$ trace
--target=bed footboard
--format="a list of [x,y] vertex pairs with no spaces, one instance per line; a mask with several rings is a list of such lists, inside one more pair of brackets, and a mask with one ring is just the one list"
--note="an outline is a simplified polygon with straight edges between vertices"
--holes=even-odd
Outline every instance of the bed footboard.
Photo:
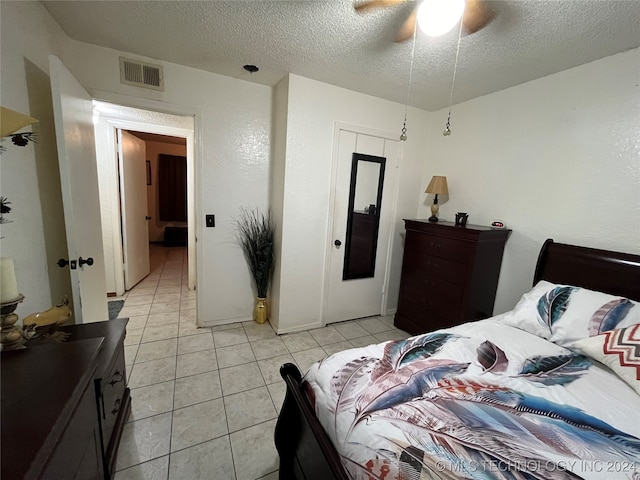
[[301,388],[301,374],[297,367],[290,363],[286,363],[280,369],[280,373],[286,384],[287,391],[283,405],[277,421],[275,432],[275,443],[280,459],[279,479],[320,480],[344,480],[348,478],[342,467],[339,455],[321,426],[307,398]]

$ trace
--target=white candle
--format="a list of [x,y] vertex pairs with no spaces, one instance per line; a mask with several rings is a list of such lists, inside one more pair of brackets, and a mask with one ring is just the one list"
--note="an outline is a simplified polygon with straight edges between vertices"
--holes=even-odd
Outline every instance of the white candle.
[[16,299],[19,295],[13,259],[4,257],[0,257],[0,302],[3,303]]

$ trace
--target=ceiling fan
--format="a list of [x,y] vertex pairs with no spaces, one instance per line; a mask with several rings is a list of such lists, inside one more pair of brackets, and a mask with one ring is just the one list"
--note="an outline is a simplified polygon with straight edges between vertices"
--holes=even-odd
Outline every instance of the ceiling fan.
[[[485,0],[461,0],[460,4],[464,9],[462,16],[462,35],[470,35],[486,27],[496,15],[488,5]],[[418,16],[425,15],[432,15],[428,12],[420,12],[426,7],[428,3],[435,3],[435,0],[429,0],[422,2],[415,2],[415,7],[410,14],[394,37],[394,42],[400,43],[411,39],[419,22],[422,28],[422,19]],[[409,0],[355,0],[354,9],[359,13],[365,13],[380,8],[384,8],[409,2]],[[451,25],[450,29],[455,25],[460,17],[460,12],[456,20]],[[454,3],[450,0],[445,0],[446,3]],[[449,30],[445,30],[442,34]]]

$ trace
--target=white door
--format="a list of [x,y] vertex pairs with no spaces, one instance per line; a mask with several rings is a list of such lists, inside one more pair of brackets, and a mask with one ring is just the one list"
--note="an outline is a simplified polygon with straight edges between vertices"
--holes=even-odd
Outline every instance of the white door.
[[120,193],[122,224],[125,290],[129,290],[150,273],[149,254],[147,189],[146,154],[146,146],[144,141],[125,131],[117,129],[120,182]]
[[75,323],[84,323],[108,320],[105,272],[95,149],[92,99],[85,90],[56,56],[51,55],[49,59],[54,114],[65,223],[69,256],[74,308]]
[[[333,209],[327,273],[327,279],[323,321],[329,323],[381,314],[383,309],[389,245],[393,222],[396,171],[400,152],[398,142],[381,136],[367,135],[339,129],[338,142],[334,162],[334,186]],[[362,154],[385,158],[384,174],[382,184],[382,199],[379,203],[368,200],[363,202],[361,192],[367,184],[367,176],[371,176],[371,170],[368,163],[359,162],[357,187],[354,192],[354,204],[352,208],[361,219],[367,220],[369,204],[376,203],[375,208],[380,216],[373,276],[365,278],[343,279],[346,248],[348,243],[346,238],[350,199],[353,153]],[[358,248],[352,234],[352,247]],[[359,252],[352,250],[352,256]]]

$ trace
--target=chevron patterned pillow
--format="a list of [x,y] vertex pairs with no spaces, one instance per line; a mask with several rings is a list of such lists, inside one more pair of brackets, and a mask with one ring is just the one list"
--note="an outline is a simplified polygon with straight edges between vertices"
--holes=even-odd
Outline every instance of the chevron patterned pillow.
[[569,348],[598,361],[606,365],[623,380],[631,386],[640,396],[640,323],[609,331],[599,335],[579,340],[573,343]]

